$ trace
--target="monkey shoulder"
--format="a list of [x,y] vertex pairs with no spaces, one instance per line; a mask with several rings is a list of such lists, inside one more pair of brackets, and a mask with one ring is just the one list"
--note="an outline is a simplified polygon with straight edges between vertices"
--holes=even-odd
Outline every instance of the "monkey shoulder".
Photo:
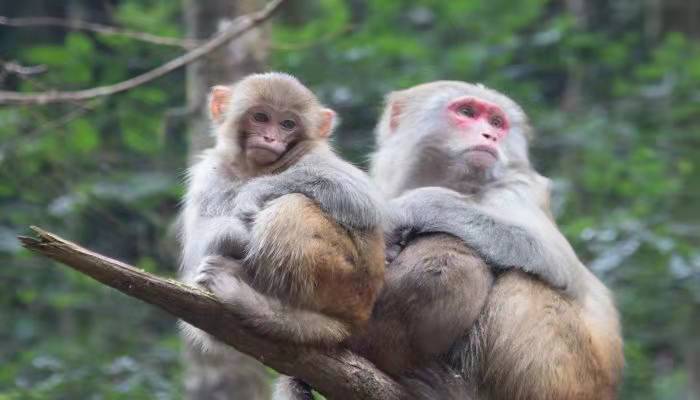
[[350,163],[344,160],[331,151],[309,152],[295,167],[296,173],[303,176],[296,176],[299,180],[310,184],[311,188],[303,188],[302,193],[307,194],[319,203],[320,207],[342,225],[351,229],[372,230],[381,225],[385,214],[385,206],[379,191],[369,178],[366,173]]
[[360,192],[371,195],[373,197],[379,197],[379,191],[371,181],[368,175],[358,167],[343,159],[332,151],[325,151],[320,149],[317,151],[309,152],[294,168],[307,174],[314,176],[321,182],[328,184],[335,189],[352,192]]

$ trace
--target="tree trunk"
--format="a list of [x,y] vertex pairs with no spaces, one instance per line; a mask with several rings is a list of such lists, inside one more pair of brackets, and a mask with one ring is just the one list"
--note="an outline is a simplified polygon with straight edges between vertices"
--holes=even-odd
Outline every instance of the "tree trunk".
[[[190,160],[204,149],[213,144],[209,131],[209,124],[206,104],[209,89],[216,84],[226,84],[237,80],[248,74],[259,71],[263,68],[267,53],[267,36],[265,27],[258,27],[200,61],[188,65],[186,73],[187,95],[189,154]],[[262,364],[247,355],[231,350],[223,354],[204,353],[198,348],[189,347],[183,340],[184,352],[186,398],[194,400],[204,399],[219,400],[266,399],[270,397],[269,376]],[[184,0],[185,21],[189,38],[206,39],[229,23],[237,16],[257,10],[264,6],[264,2],[257,0]]]
[[688,333],[688,337],[686,361],[688,377],[688,400],[700,400],[700,340],[697,334],[700,330],[700,305],[695,304],[692,310]]
[[[561,104],[561,109],[566,112],[574,112],[579,108],[582,98],[583,87],[585,75],[585,71],[583,65],[573,65],[568,68],[567,80],[562,97]],[[585,30],[587,25],[587,12],[585,0],[565,0],[566,10],[573,16],[578,29]]]

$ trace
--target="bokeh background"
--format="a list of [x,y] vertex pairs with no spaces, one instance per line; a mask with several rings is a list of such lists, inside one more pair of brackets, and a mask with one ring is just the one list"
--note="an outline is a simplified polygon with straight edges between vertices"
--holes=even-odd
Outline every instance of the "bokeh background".
[[[700,0],[500,0],[478,1],[313,0],[289,2],[256,36],[247,39],[248,54],[225,68],[283,70],[300,77],[343,117],[335,142],[345,156],[364,166],[384,93],[428,81],[446,78],[485,83],[514,97],[530,115],[538,135],[531,149],[537,169],[556,181],[553,205],[560,227],[586,264],[614,290],[624,323],[626,366],[621,399],[700,399],[700,19]],[[80,102],[22,106],[0,105],[0,399],[182,399],[180,348],[174,318],[22,249],[15,238],[33,224],[44,227],[90,248],[163,275],[175,275],[178,248],[172,233],[188,159],[207,144],[208,132],[201,119],[201,93],[196,93],[197,69],[193,65],[126,92]],[[0,18],[0,89],[16,91],[74,90],[118,82],[155,67],[185,52],[184,46],[155,44],[132,38],[58,26],[8,26]],[[192,14],[222,1],[90,0],[1,0],[1,17],[51,17],[100,23],[171,38],[210,34],[220,26],[221,11],[209,10],[211,23],[197,24]],[[256,9],[265,2],[229,0],[239,8]],[[228,74],[214,71],[209,79]]]

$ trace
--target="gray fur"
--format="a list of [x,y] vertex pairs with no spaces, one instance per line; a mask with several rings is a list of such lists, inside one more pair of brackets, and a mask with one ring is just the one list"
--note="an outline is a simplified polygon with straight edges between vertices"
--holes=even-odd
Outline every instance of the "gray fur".
[[288,194],[299,193],[315,201],[323,211],[340,224],[351,230],[368,231],[377,227],[383,222],[379,197],[369,180],[362,172],[341,160],[329,149],[319,147],[303,157],[293,166],[281,173],[256,178],[245,184],[237,196],[232,214],[240,220],[251,221],[264,205],[271,200]]
[[[205,154],[205,158],[191,169],[189,189],[185,199],[183,240],[184,246],[182,268],[185,281],[200,284],[202,279],[213,282],[206,287],[221,299],[234,305],[241,314],[243,321],[254,327],[258,333],[280,340],[290,340],[302,343],[336,343],[348,334],[347,328],[339,321],[316,312],[299,309],[282,303],[279,299],[261,294],[250,286],[250,275],[230,274],[231,269],[248,258],[248,250],[262,248],[275,244],[259,243],[261,236],[251,235],[251,228],[257,214],[268,202],[288,194],[300,193],[317,202],[320,208],[347,228],[357,230],[370,230],[380,225],[383,218],[378,196],[365,175],[353,166],[341,160],[326,146],[317,145],[296,163],[278,174],[261,176],[246,180],[238,177],[227,156],[213,150]],[[214,275],[217,279],[208,279]]]
[[397,254],[401,246],[417,235],[429,233],[445,233],[458,237],[474,250],[490,265],[499,269],[518,268],[537,276],[557,289],[566,290],[571,286],[573,277],[568,268],[562,268],[561,258],[554,254],[548,253],[548,247],[536,236],[524,227],[509,223],[481,208],[468,197],[449,189],[438,187],[428,187],[412,190],[390,202],[388,209],[395,210],[387,215],[387,246],[390,250],[389,255]]
[[232,212],[236,195],[242,184],[242,179],[238,177],[224,154],[213,149],[204,153],[202,160],[191,168],[188,175],[188,188],[184,202],[181,238],[183,249],[181,266],[183,279],[191,283],[202,260],[209,255],[223,255],[238,259],[243,258],[251,236],[244,223],[234,216]]
[[[383,219],[380,197],[365,174],[336,155],[325,141],[333,126],[325,123],[334,112],[323,108],[314,95],[293,77],[283,74],[252,75],[236,84],[230,90],[233,94],[222,115],[212,115],[217,139],[216,147],[205,152],[201,160],[190,170],[183,214],[181,238],[183,244],[182,279],[211,291],[220,299],[229,304],[243,324],[258,334],[280,341],[289,341],[304,345],[336,345],[348,336],[350,327],[345,322],[296,304],[293,298],[280,290],[290,278],[287,274],[304,269],[293,264],[301,252],[297,249],[280,248],[271,224],[268,217],[285,195],[300,194],[315,202],[322,211],[345,228],[357,233],[376,231]],[[268,169],[252,167],[245,158],[241,143],[240,117],[252,106],[262,102],[278,109],[294,109],[303,122],[305,136]],[[205,347],[217,346],[216,342],[203,332],[183,323],[184,335]],[[304,384],[291,380],[296,385],[288,397],[311,398],[311,393]],[[277,261],[261,266],[256,262],[262,253],[270,259],[285,260],[287,268],[280,268]],[[294,284],[309,285],[308,279],[294,279]],[[266,267],[265,273],[252,273]],[[262,275],[268,282],[258,282]]]
[[[378,148],[372,159],[372,176],[389,201],[386,233],[389,259],[394,260],[386,269],[389,278],[395,270],[403,273],[388,281],[378,302],[363,343],[394,344],[391,354],[377,357],[384,364],[420,355],[420,343],[433,343],[434,336],[420,335],[420,324],[399,322],[394,330],[383,329],[396,313],[422,318],[423,311],[439,315],[430,319],[432,332],[440,332],[452,325],[460,325],[460,331],[449,350],[431,359],[437,366],[418,371],[418,379],[400,375],[403,383],[430,398],[481,398],[484,385],[498,393],[527,392],[527,398],[570,398],[556,394],[567,392],[571,383],[604,377],[614,383],[621,364],[619,325],[613,302],[605,287],[583,266],[549,212],[549,181],[532,170],[528,157],[527,141],[530,131],[526,117],[519,106],[502,94],[480,86],[459,82],[435,82],[390,94],[377,131]],[[465,96],[485,99],[500,106],[511,121],[511,131],[504,141],[495,167],[487,171],[473,171],[465,160],[464,146],[441,116],[450,100]],[[516,268],[534,276],[545,284],[514,270],[467,287],[481,263],[456,257],[440,259],[451,239],[462,241],[488,263],[490,269],[500,270]],[[554,373],[559,357],[558,351],[571,356],[575,363],[567,378]],[[444,383],[447,365],[459,372],[453,397]],[[449,293],[449,303],[443,303],[439,297],[422,295],[426,286],[436,293]],[[507,325],[511,321],[523,316],[523,309],[533,326]],[[595,342],[605,351],[575,354]],[[441,233],[429,247],[420,251],[430,233]],[[412,338],[408,346],[396,346],[407,342],[395,339],[396,331]],[[358,352],[371,356],[378,351],[365,345]],[[501,381],[507,379],[510,386],[499,392]],[[556,291],[532,289],[546,285],[554,287]],[[589,364],[600,369],[596,372],[584,371]],[[577,332],[573,326],[585,326],[586,330]],[[405,265],[418,264],[417,268],[406,270]],[[488,383],[482,371],[491,373]],[[498,399],[515,398],[499,394]],[[461,305],[458,310],[445,305]],[[537,392],[540,387],[552,392]],[[429,275],[426,270],[441,272]],[[593,395],[585,398],[603,398]]]
[[[448,233],[461,239],[497,270],[517,268],[536,276],[553,287],[573,297],[581,296],[584,268],[548,213],[548,180],[535,172],[530,165],[526,137],[531,134],[529,124],[523,110],[506,96],[481,86],[458,82],[435,82],[390,94],[388,98],[389,104],[377,128],[378,148],[372,159],[372,177],[390,200],[387,239],[388,256],[393,258],[409,238],[421,233]],[[474,170],[465,162],[466,148],[458,135],[451,134],[451,127],[441,118],[437,118],[451,100],[462,96],[474,96],[494,102],[502,108],[511,121],[511,131],[501,144],[498,163],[486,171]],[[394,132],[389,126],[391,101],[402,104],[401,121]]]
[[310,386],[297,378],[282,376],[277,379],[275,384],[275,388],[272,399],[275,400],[313,400],[314,398],[312,390]]

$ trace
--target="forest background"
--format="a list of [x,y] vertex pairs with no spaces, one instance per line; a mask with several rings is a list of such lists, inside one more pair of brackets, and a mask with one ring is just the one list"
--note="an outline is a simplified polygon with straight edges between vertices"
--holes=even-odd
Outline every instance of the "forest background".
[[[626,367],[621,399],[700,399],[700,2],[676,0],[519,0],[462,1],[316,0],[286,4],[252,44],[255,60],[266,69],[286,71],[299,77],[343,117],[334,142],[344,156],[365,167],[373,140],[373,128],[386,92],[433,80],[451,79],[485,83],[512,96],[530,113],[536,133],[531,155],[538,170],[555,181],[553,206],[559,225],[582,259],[614,291],[624,324]],[[171,230],[183,191],[183,176],[190,158],[210,140],[204,124],[193,124],[189,69],[179,68],[161,78],[122,93],[79,101],[21,105],[0,102],[0,399],[182,399],[180,345],[173,317],[24,251],[15,238],[37,224],[97,251],[163,275],[175,275],[178,248]],[[0,18],[0,91],[76,90],[119,82],[154,68],[197,45],[183,40],[158,44],[132,37],[52,25],[15,26]],[[0,1],[0,17],[48,17],[99,23],[168,38],[184,38],[192,1],[120,0]]]

